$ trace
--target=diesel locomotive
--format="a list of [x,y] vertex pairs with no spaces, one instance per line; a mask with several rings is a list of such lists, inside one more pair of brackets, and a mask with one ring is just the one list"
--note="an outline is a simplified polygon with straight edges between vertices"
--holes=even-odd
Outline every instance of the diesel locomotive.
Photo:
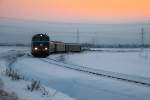
[[44,34],[37,34],[32,37],[31,50],[31,54],[36,57],[45,57],[49,56],[49,44],[50,40],[48,35]]

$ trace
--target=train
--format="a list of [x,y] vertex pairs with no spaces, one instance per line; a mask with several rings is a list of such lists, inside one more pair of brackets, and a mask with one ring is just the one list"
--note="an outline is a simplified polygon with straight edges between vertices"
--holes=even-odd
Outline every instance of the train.
[[31,54],[36,57],[46,57],[50,55],[51,54],[61,53],[76,52],[81,52],[81,45],[78,43],[66,43],[59,41],[50,41],[50,39],[48,35],[44,34],[37,34],[32,37],[31,50]]

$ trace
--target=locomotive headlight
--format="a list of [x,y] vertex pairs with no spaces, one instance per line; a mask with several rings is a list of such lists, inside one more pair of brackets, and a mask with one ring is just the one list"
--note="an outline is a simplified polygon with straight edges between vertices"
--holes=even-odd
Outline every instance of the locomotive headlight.
[[36,47],[33,49],[38,50],[38,48]]
[[48,48],[45,48],[45,50],[48,50]]

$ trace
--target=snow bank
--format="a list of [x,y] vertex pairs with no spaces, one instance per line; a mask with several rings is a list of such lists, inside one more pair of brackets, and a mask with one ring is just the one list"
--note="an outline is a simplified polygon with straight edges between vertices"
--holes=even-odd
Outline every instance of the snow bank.
[[1,78],[3,81],[5,85],[4,85],[5,87],[4,88],[5,90],[10,92],[11,91],[15,92],[18,96],[20,99],[21,100],[74,100],[74,99],[70,97],[65,95],[62,93],[55,90],[51,88],[46,87],[46,88],[49,92],[50,94],[45,96],[40,93],[42,92],[38,91],[34,91],[32,92],[27,90],[27,85],[31,83],[23,80],[15,81],[13,81],[7,77],[3,76],[1,76]]

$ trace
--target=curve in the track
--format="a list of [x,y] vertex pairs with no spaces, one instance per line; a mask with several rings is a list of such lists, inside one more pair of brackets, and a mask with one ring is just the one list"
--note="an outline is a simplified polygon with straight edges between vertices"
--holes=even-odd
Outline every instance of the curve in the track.
[[141,85],[150,87],[150,78],[141,77],[137,76],[128,75],[120,73],[113,72],[109,71],[99,70],[101,69],[95,69],[83,66],[76,65],[74,64],[70,64],[63,62],[58,61],[54,59],[48,58],[41,58],[42,61],[52,64],[62,67],[78,71],[88,73],[95,75],[96,75],[109,78],[114,79],[115,79],[128,82],[136,84],[140,84]]

